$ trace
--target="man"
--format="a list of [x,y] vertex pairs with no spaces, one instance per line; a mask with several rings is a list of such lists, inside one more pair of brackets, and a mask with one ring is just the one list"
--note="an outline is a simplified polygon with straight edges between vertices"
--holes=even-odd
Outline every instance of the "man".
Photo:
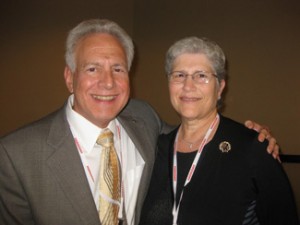
[[[126,224],[134,224],[138,221],[142,205],[148,186],[155,156],[156,142],[158,135],[164,132],[168,132],[170,128],[163,123],[151,107],[145,102],[129,99],[130,90],[128,73],[133,59],[133,46],[131,38],[116,23],[106,20],[89,20],[81,23],[70,31],[67,41],[66,54],[66,65],[64,76],[67,88],[72,93],[65,105],[60,109],[42,119],[16,131],[0,140],[0,224],[14,225],[18,224],[29,225],[97,225],[104,224],[99,218],[100,204],[98,200],[104,198],[98,186],[103,177],[100,174],[100,154],[103,150],[101,146],[96,143],[99,135],[108,127],[114,134],[114,145],[118,155],[121,174],[121,200],[111,202],[119,206],[118,218]],[[272,139],[270,148],[276,151],[277,147]],[[261,137],[266,134],[263,130]]]

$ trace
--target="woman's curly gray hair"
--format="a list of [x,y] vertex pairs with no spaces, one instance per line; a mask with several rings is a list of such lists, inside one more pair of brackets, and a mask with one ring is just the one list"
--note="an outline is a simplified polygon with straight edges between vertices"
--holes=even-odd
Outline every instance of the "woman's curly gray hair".
[[207,38],[200,38],[192,36],[193,37],[188,37],[180,40],[174,43],[169,49],[166,54],[165,69],[167,75],[171,73],[175,59],[179,56],[186,53],[204,54],[208,58],[212,65],[214,72],[217,76],[219,81],[225,79],[226,73],[226,58],[224,53],[222,49],[216,43],[212,41]]

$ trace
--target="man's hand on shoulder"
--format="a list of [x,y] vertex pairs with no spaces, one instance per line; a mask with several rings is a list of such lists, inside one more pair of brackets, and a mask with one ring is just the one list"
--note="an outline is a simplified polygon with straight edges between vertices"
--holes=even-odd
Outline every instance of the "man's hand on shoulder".
[[278,145],[276,140],[272,135],[270,130],[267,126],[263,125],[261,125],[253,121],[249,120],[248,120],[244,123],[247,128],[252,129],[258,132],[259,133],[258,138],[258,140],[262,142],[266,139],[269,141],[269,144],[267,148],[268,153],[272,154],[272,156],[280,161],[279,154],[279,145]]

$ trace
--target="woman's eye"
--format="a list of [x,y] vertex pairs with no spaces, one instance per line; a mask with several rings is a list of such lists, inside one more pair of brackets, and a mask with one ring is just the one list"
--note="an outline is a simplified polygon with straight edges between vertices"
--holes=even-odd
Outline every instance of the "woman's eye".
[[183,73],[178,73],[177,76],[178,77],[180,78],[185,77],[185,74]]
[[207,75],[203,73],[199,73],[198,76],[200,78],[207,78]]

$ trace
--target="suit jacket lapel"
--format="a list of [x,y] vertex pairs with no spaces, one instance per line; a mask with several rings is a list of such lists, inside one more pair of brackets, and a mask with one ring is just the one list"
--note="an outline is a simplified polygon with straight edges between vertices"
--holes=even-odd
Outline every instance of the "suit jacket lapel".
[[145,125],[144,122],[137,118],[133,118],[132,116],[128,115],[124,114],[126,115],[123,115],[118,118],[120,122],[135,145],[141,155],[145,161],[149,159],[147,158],[152,158],[152,152],[146,151],[145,148],[147,146],[152,146],[153,144],[154,143],[150,143],[148,138],[147,137],[145,129]]
[[148,131],[142,119],[138,117],[133,117],[134,113],[130,113],[126,108],[118,118],[118,119],[135,145],[145,162],[145,164],[139,186],[136,207],[136,216],[139,217],[143,202],[146,195],[147,191],[150,181],[154,162],[155,154],[156,143],[151,142],[148,136]]
[[100,223],[96,207],[90,189],[82,163],[76,147],[67,121],[65,117],[65,111],[63,108],[54,119],[50,131],[48,139],[48,144],[53,148],[53,152],[47,161],[48,166],[53,172],[53,174],[60,185],[62,190],[65,194],[73,206],[73,207],[82,220],[81,224],[98,225]]

